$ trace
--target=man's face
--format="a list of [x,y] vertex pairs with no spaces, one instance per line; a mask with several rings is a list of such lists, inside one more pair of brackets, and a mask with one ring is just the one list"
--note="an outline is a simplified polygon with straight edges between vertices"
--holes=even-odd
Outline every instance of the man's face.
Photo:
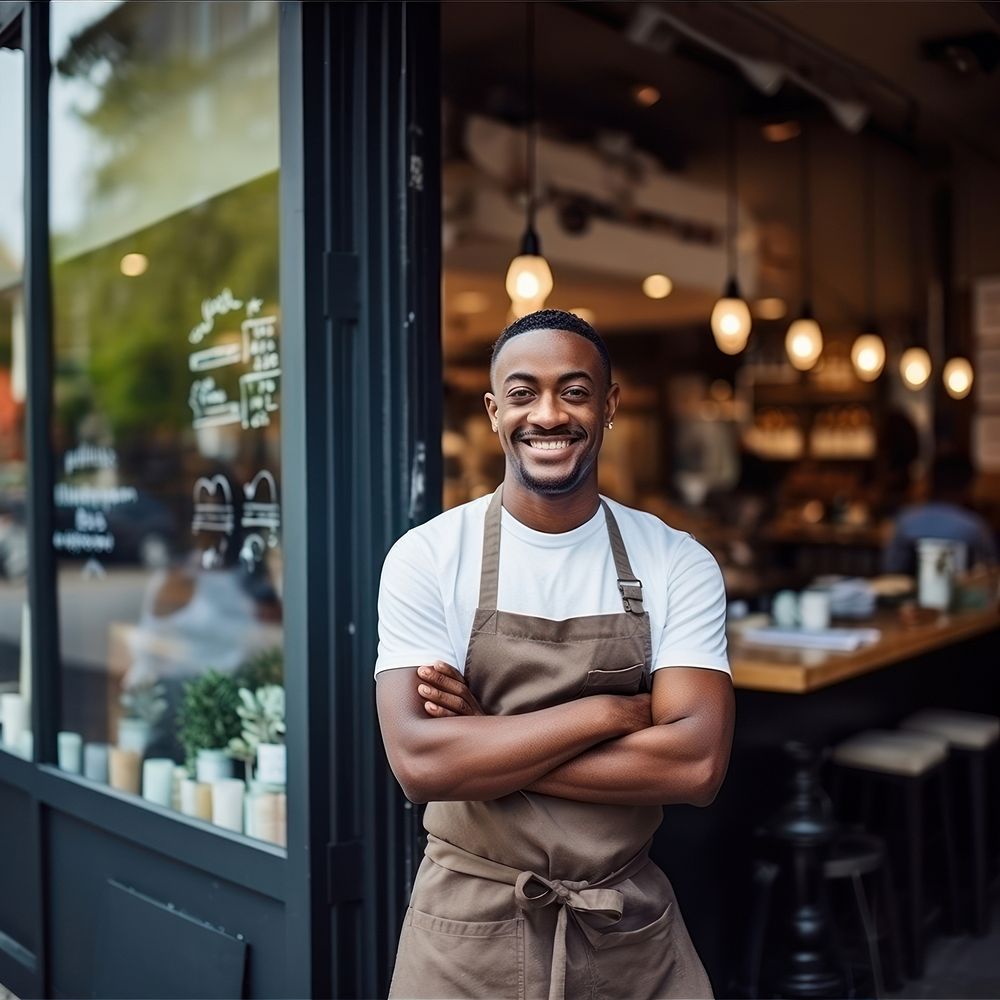
[[551,496],[570,493],[582,484],[594,469],[606,422],[612,420],[620,398],[617,384],[608,387],[599,352],[593,343],[575,333],[558,330],[538,330],[517,335],[503,346],[495,363],[491,392],[484,395],[487,411],[498,434],[509,468],[524,487],[534,492]]

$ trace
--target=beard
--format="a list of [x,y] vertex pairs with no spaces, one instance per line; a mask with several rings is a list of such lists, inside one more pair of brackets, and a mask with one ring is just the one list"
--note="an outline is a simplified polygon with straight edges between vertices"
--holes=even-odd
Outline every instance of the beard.
[[529,472],[517,455],[511,457],[510,465],[518,482],[528,490],[539,495],[550,497],[564,495],[577,489],[589,477],[594,465],[594,456],[583,455],[567,473],[556,477],[538,477]]

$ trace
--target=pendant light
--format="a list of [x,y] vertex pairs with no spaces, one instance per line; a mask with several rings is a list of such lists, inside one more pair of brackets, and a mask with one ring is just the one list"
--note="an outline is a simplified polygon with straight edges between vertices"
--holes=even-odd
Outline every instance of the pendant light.
[[535,104],[535,64],[534,60],[535,4],[529,0],[526,4],[526,72],[527,120],[526,131],[527,191],[526,226],[521,242],[519,254],[510,262],[505,284],[515,318],[519,318],[542,308],[553,287],[552,271],[542,253],[535,225],[536,205],[536,166],[537,120]]
[[785,341],[786,352],[793,367],[800,371],[806,371],[814,367],[822,352],[823,346],[822,330],[812,314],[811,295],[811,234],[809,172],[809,130],[804,127],[801,135],[800,162],[800,216],[803,301],[799,317],[789,326]]
[[925,347],[921,346],[921,342],[926,342],[926,321],[919,318],[926,310],[926,304],[921,289],[921,266],[920,249],[923,243],[918,222],[918,211],[923,202],[922,187],[919,183],[918,165],[915,164],[910,176],[910,230],[912,297],[914,314],[911,345],[902,352],[898,368],[905,388],[915,391],[923,387],[929,378],[932,370],[931,358]]
[[[971,391],[974,375],[972,364],[966,357],[953,356],[945,363],[942,373],[943,382],[948,395],[957,400],[967,397]],[[965,239],[966,247],[965,258],[966,280],[970,303],[973,296],[972,230],[972,208],[973,202],[971,165],[966,174],[965,224]]]
[[865,141],[865,232],[864,279],[867,316],[863,333],[856,338],[851,348],[851,359],[858,378],[864,382],[874,382],[882,374],[886,355],[884,342],[880,336],[876,319],[876,294],[875,290],[876,270],[875,178],[873,141],[870,135]]
[[737,245],[738,219],[737,152],[737,117],[735,109],[735,100],[731,95],[727,135],[727,225],[726,238],[728,265],[728,277],[722,297],[716,302],[711,315],[711,329],[719,350],[728,355],[739,354],[746,346],[751,328],[751,318],[748,306],[741,296],[737,275],[738,268]]

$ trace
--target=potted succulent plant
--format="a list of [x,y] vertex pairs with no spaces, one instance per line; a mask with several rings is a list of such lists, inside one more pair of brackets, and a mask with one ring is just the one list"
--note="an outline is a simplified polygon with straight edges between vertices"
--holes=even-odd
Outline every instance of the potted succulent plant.
[[283,741],[285,730],[285,695],[283,687],[277,684],[267,684],[253,691],[245,687],[239,689],[239,703],[236,710],[241,723],[240,734],[229,741],[228,749],[231,756],[245,762],[249,778],[255,758],[257,762],[259,780],[269,784],[285,784],[285,749]]
[[117,744],[121,749],[133,751],[143,755],[151,742],[155,731],[168,707],[164,687],[153,678],[130,686],[122,691],[119,699],[123,714],[118,723],[118,737]]
[[237,709],[240,702],[237,685],[231,677],[211,670],[184,685],[178,724],[179,738],[185,752],[188,771],[195,774],[199,782],[208,782],[232,776],[232,760],[227,751],[229,742],[240,734],[241,722]]

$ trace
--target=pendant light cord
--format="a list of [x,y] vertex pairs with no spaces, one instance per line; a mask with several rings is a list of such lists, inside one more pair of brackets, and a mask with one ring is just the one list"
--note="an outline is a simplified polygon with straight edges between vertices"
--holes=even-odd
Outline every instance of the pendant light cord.
[[527,128],[527,173],[528,193],[527,208],[528,228],[533,234],[535,227],[536,199],[536,166],[537,116],[535,86],[535,0],[526,0],[526,80]]
[[811,217],[809,165],[809,143],[810,129],[805,123],[801,135],[800,178],[800,214],[802,230],[802,248],[801,246],[803,297],[804,303],[811,306],[812,290],[811,246]]
[[729,94],[727,132],[727,234],[728,280],[733,281],[737,280],[737,255],[736,251],[738,182],[737,169],[737,130],[736,101],[732,88]]
[[865,211],[865,273],[866,323],[870,325],[875,324],[875,314],[876,222],[875,215],[876,209],[874,193],[875,183],[874,152],[872,136],[867,136],[865,146],[865,189],[864,193]]

